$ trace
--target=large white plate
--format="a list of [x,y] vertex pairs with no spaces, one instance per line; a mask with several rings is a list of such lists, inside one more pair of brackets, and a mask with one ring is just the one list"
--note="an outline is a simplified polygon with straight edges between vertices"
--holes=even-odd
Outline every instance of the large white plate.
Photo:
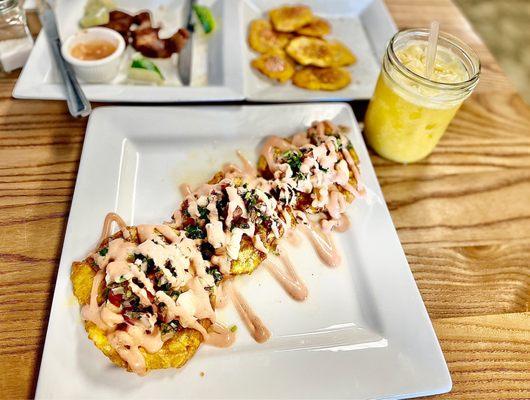
[[[184,102],[240,100],[244,99],[242,76],[242,51],[240,47],[232,45],[240,38],[238,19],[239,0],[203,0],[198,3],[210,6],[218,23],[218,29],[206,39],[198,27],[194,46],[193,69],[191,86],[181,86],[176,67],[176,55],[170,60],[156,60],[157,64],[161,69],[167,80],[168,84],[164,86],[138,85],[124,84],[127,68],[130,63],[128,58],[124,57],[120,74],[113,82],[105,84],[81,84],[88,99],[92,101],[113,102]],[[61,78],[51,54],[46,35],[42,31],[13,91],[13,97],[18,98],[53,99],[65,99]],[[146,9],[152,10],[155,23],[162,25],[161,36],[168,36],[178,28],[185,25],[185,0],[115,0],[118,8],[133,13]],[[63,40],[78,30],[86,0],[55,0],[55,11],[61,37]],[[130,56],[131,48],[125,56]]]
[[[352,398],[402,398],[446,392],[451,389],[451,380],[436,337],[392,223],[360,132],[351,109],[346,104],[318,103],[309,105],[205,107],[112,107],[95,109],[89,121],[59,269],[36,395],[40,399],[65,398]],[[180,199],[178,187],[181,182],[196,184],[206,181],[225,161],[236,161],[235,150],[240,149],[254,160],[262,137],[273,134],[292,135],[319,118],[352,127],[352,141],[360,156],[362,176],[372,195],[370,201],[356,201],[351,210],[352,229],[336,238],[344,257],[343,264],[336,268],[325,267],[306,244],[290,253],[310,291],[308,300],[300,303],[290,299],[263,269],[237,280],[239,288],[272,331],[273,337],[265,344],[257,344],[250,337],[231,306],[220,315],[222,322],[239,325],[238,340],[231,349],[218,349],[202,346],[195,357],[180,370],[155,371],[142,378],[113,366],[87,338],[83,328],[78,307],[72,295],[69,277],[71,262],[84,258],[97,241],[104,216],[110,211],[119,212],[129,224],[159,222],[168,219]]]
[[[299,88],[289,82],[285,84],[276,84],[262,75],[250,66],[250,61],[259,55],[248,46],[246,36],[242,37],[242,45],[245,49],[244,56],[246,63],[244,70],[246,99],[254,101],[289,102],[298,101],[349,100],[369,99],[373,92],[380,68],[380,63],[388,41],[396,31],[396,27],[386,8],[381,0],[304,0],[303,4],[309,5],[315,14],[329,20],[332,26],[332,32],[328,38],[337,39],[346,44],[357,57],[357,61],[353,66],[346,68],[352,76],[352,83],[345,88],[338,91],[312,91]],[[243,31],[247,32],[251,21],[258,18],[266,18],[268,10],[286,3],[286,0],[243,0]]]

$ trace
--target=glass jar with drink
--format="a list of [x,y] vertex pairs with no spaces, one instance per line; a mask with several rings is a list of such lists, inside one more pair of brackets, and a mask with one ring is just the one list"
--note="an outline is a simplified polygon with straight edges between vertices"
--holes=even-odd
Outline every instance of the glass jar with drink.
[[383,59],[382,69],[365,117],[365,136],[369,144],[380,155],[395,162],[410,163],[423,159],[431,153],[462,103],[471,93],[478,82],[480,70],[479,58],[470,47],[452,35],[436,32],[434,47],[432,43],[433,35],[428,29],[409,29],[397,33],[390,41]]

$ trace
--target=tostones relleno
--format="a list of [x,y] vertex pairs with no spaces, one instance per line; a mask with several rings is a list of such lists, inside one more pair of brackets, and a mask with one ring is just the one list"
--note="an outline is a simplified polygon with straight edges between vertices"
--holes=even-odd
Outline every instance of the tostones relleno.
[[292,32],[311,22],[313,15],[310,8],[302,5],[296,6],[285,6],[271,10],[269,16],[274,27],[277,31],[284,32]]
[[336,67],[340,67],[347,66],[354,64],[357,60],[355,56],[346,45],[338,41],[333,41],[328,43],[332,50],[332,66]]
[[332,91],[341,89],[347,86],[351,81],[350,75],[345,69],[335,67],[327,68],[305,67],[295,73],[293,77],[293,83],[299,87],[311,90],[323,90]]
[[312,65],[320,67],[328,67],[332,65],[333,59],[333,51],[329,43],[324,40],[318,38],[301,36],[294,39],[287,46],[286,50],[289,55],[301,65]]
[[294,65],[287,57],[283,51],[274,51],[262,55],[252,61],[251,65],[264,75],[281,83],[288,81],[293,75],[295,71]]
[[248,39],[250,47],[256,51],[262,53],[277,49],[282,49],[287,45],[291,38],[291,34],[274,31],[269,21],[263,19],[253,20],[250,26]]
[[[147,370],[166,368],[178,368],[185,364],[195,353],[199,347],[203,339],[201,334],[197,331],[193,329],[180,329],[169,339],[165,341],[161,349],[154,353],[148,353],[142,348],[140,350],[145,360]],[[89,260],[74,263],[71,270],[71,280],[74,294],[81,306],[88,304],[90,301],[90,295],[94,278],[96,274],[95,270],[91,266]],[[126,363],[110,343],[105,332],[92,322],[85,321],[85,329],[89,338],[113,363],[130,371]],[[99,287],[98,303],[103,303],[102,294],[103,296],[103,285]],[[249,269],[244,272],[250,272],[252,269],[249,265]]]
[[307,36],[320,37],[327,35],[331,32],[331,26],[328,21],[322,18],[314,18],[310,23],[296,30],[296,33]]

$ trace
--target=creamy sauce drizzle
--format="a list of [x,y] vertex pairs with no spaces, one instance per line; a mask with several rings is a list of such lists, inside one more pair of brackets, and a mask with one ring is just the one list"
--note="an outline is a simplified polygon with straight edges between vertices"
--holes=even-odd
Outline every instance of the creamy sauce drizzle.
[[192,195],[192,191],[190,185],[186,183],[182,183],[179,187],[181,193],[183,197],[185,197],[189,195]]
[[242,172],[248,176],[255,176],[259,175],[257,170],[254,166],[243,154],[240,150],[237,150],[236,153],[241,162],[243,166]]
[[102,231],[100,238],[99,243],[101,243],[109,237],[111,236],[112,228],[112,224],[114,221],[122,232],[125,239],[129,237],[129,233],[127,230],[127,225],[123,219],[116,213],[111,212],[106,215],[104,221]]
[[325,233],[315,224],[310,224],[308,225],[303,225],[303,230],[307,237],[309,238],[321,260],[328,266],[333,267],[340,265],[341,261],[340,253],[338,251],[331,236]]
[[258,316],[254,313],[252,309],[237,289],[233,285],[231,282],[227,282],[225,289],[229,291],[233,303],[238,313],[245,324],[249,332],[255,341],[259,343],[262,343],[266,341],[270,338],[271,334],[265,325]]
[[304,301],[308,295],[308,289],[297,274],[295,269],[284,248],[278,246],[279,255],[278,257],[283,265],[283,268],[279,265],[268,258],[262,263],[291,298],[298,301]]
[[343,214],[339,220],[337,224],[334,228],[334,231],[341,233],[346,232],[349,228],[351,224],[351,223],[347,215]]
[[234,344],[236,338],[236,334],[229,328],[217,322],[211,326],[207,337],[205,341],[206,344],[216,347],[224,348],[229,347]]

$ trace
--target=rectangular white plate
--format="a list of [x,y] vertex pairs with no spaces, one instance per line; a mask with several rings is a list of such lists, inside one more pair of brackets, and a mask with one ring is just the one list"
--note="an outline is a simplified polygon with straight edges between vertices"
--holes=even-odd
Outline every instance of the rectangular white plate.
[[[112,107],[96,109],[89,120],[57,280],[36,395],[40,399],[65,398],[334,398],[402,398],[446,392],[451,389],[451,380],[435,334],[401,247],[353,113],[347,104],[319,103],[304,105],[209,107]],[[180,200],[178,185],[183,182],[197,184],[206,180],[226,161],[236,161],[235,150],[240,149],[253,160],[263,137],[271,134],[290,135],[321,119],[352,127],[351,139],[360,157],[362,177],[372,195],[372,201],[356,201],[351,208],[352,228],[336,237],[344,259],[338,268],[326,268],[306,245],[290,253],[310,291],[308,300],[300,303],[290,299],[262,268],[250,276],[239,277],[236,282],[248,300],[272,331],[273,337],[266,344],[257,344],[251,338],[231,306],[220,314],[220,320],[238,326],[238,340],[232,348],[219,350],[204,345],[184,368],[152,372],[143,378],[113,366],[86,337],[69,279],[71,261],[83,259],[96,244],[104,216],[110,211],[119,212],[129,224],[167,221]]]
[[245,50],[243,58],[247,61],[243,69],[245,77],[245,94],[247,99],[253,101],[287,102],[298,101],[352,100],[369,99],[373,92],[380,68],[381,60],[388,41],[396,31],[396,27],[385,6],[381,0],[305,0],[301,3],[310,6],[316,15],[326,18],[332,24],[332,32],[327,38],[339,40],[348,46],[357,57],[357,62],[352,66],[346,68],[352,76],[352,83],[345,88],[337,91],[312,91],[299,88],[289,82],[285,84],[275,84],[250,66],[250,62],[259,55],[247,45],[248,26],[253,19],[266,18],[268,10],[286,4],[286,0],[243,0],[243,30],[246,34],[242,38],[242,45]]
[[[176,55],[171,59],[155,61],[166,78],[167,84],[162,86],[124,84],[127,69],[130,63],[127,57],[123,58],[120,75],[111,83],[103,84],[81,84],[88,99],[92,101],[111,102],[184,102],[241,100],[244,98],[242,77],[242,49],[233,45],[239,38],[238,14],[239,0],[203,0],[198,3],[210,6],[218,24],[216,31],[206,39],[199,28],[193,44],[193,69],[191,86],[181,86],[176,67]],[[65,99],[64,92],[59,72],[51,55],[46,35],[42,31],[13,91],[13,97],[18,98],[53,99]],[[168,36],[178,28],[185,25],[185,0],[116,0],[117,8],[133,13],[146,9],[152,11],[154,22],[161,23],[162,28],[161,33],[162,37]],[[55,8],[60,34],[63,40],[78,31],[86,0],[56,0]],[[159,11],[164,8],[169,11],[165,13]],[[132,53],[130,48],[127,55]]]

